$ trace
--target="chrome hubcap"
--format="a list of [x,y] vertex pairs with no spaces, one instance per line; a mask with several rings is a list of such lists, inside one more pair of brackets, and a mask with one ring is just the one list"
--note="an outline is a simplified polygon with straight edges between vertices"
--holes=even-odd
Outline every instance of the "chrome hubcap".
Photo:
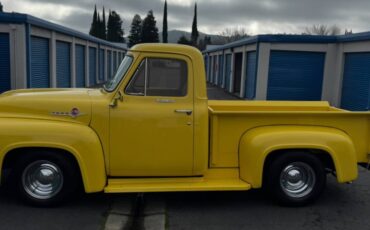
[[285,194],[291,197],[295,198],[299,198],[303,197],[307,195],[312,191],[314,186],[316,182],[316,177],[315,173],[312,168],[312,167],[305,163],[301,162],[293,162],[287,166],[283,169],[280,175],[280,185]]
[[22,177],[22,184],[25,191],[32,197],[38,199],[47,199],[51,198],[57,194],[62,189],[63,183],[63,175],[61,169],[55,164],[51,162],[43,160],[39,160],[34,162],[27,166],[23,172]]

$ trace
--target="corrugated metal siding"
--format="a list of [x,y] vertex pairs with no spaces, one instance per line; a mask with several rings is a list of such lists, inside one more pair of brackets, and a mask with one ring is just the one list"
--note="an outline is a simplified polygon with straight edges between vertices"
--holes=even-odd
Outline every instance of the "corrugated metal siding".
[[95,85],[96,83],[96,65],[97,64],[96,57],[96,48],[92,47],[89,47],[89,86]]
[[325,57],[325,53],[311,52],[280,51],[279,51],[271,51],[270,55],[269,74],[267,94],[267,100],[305,100],[310,101],[317,100],[321,100],[324,67]]
[[9,34],[7,33],[0,33],[0,93],[10,90],[11,88],[10,63],[10,49]]
[[76,78],[76,87],[85,87],[85,47],[81,45],[76,45],[75,50],[75,60]]
[[111,79],[112,77],[112,62],[111,51],[108,50],[107,53],[107,69],[108,79]]
[[49,54],[49,39],[32,36],[31,39],[30,54],[31,52],[31,62],[30,60],[31,66],[30,71],[31,71],[29,84],[30,88],[46,88],[50,87],[50,77]]
[[222,86],[223,82],[224,71],[223,70],[223,61],[224,57],[223,59],[224,56],[223,55],[219,55],[218,58],[218,80],[217,84],[218,86]]
[[257,61],[256,56],[257,56],[255,51],[251,52],[247,52],[246,55],[247,59],[246,62],[246,71],[245,90],[245,98],[249,99],[253,99],[255,98],[256,78],[256,71]]
[[369,100],[370,92],[370,53],[346,53],[345,56],[345,60],[343,78],[342,88],[341,107],[348,110],[359,111],[365,111],[369,110],[370,106],[370,98]]
[[231,58],[232,58],[231,54],[227,54],[226,56],[226,60],[225,77],[225,81],[224,88],[227,89],[228,92],[230,87],[231,69]]
[[105,54],[104,56],[105,52],[104,49],[100,49],[99,52],[99,80],[102,81],[104,80],[105,68]]
[[71,53],[70,44],[65,42],[57,41],[56,42],[56,69],[57,87],[63,88],[67,88],[71,87]]

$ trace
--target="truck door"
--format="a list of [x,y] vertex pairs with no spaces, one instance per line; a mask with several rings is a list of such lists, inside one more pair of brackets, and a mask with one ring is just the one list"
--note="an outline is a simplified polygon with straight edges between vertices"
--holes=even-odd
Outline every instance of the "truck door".
[[110,176],[185,176],[192,175],[193,159],[193,71],[190,59],[180,55],[141,54],[138,67],[128,83],[122,88],[123,98],[110,112]]

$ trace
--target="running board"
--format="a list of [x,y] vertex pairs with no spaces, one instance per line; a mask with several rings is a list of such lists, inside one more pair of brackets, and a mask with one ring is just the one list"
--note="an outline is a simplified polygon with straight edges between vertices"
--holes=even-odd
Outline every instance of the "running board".
[[251,189],[251,185],[243,181],[238,178],[216,178],[194,177],[189,178],[141,178],[119,179],[108,179],[108,185],[104,188],[105,193],[120,193],[143,192],[163,192],[186,191],[234,191],[247,190]]

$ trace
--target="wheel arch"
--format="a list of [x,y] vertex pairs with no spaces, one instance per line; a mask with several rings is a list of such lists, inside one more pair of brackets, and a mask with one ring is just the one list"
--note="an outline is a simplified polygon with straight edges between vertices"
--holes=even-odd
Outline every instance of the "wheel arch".
[[268,126],[264,127],[259,127],[245,133],[241,139],[239,149],[240,178],[251,184],[253,188],[260,188],[262,185],[264,172],[269,163],[285,152],[298,150],[313,154],[325,163],[326,166],[336,171],[338,182],[347,182],[356,179],[358,174],[357,169],[357,159],[353,143],[347,134],[339,130],[326,127],[298,126]]
[[9,175],[10,174],[5,172],[13,170],[19,158],[26,154],[36,154],[38,150],[42,150],[44,152],[48,151],[51,154],[58,154],[62,155],[70,160],[74,166],[78,168],[79,174],[79,180],[80,178],[85,192],[90,192],[101,191],[104,186],[100,186],[93,182],[94,175],[90,172],[92,171],[88,165],[92,163],[87,162],[79,152],[79,151],[70,146],[65,145],[56,143],[18,143],[7,147],[3,152],[1,162],[1,184],[6,181],[6,180]]

